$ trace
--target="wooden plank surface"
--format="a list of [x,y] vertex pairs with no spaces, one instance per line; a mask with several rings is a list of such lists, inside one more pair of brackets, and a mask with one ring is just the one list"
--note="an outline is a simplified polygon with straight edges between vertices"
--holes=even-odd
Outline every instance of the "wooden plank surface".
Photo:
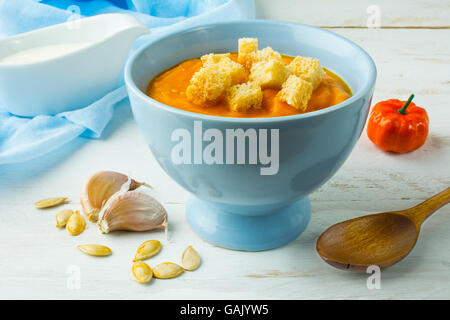
[[303,23],[318,26],[343,28],[344,27],[366,27],[368,22],[372,21],[371,19],[378,16],[380,17],[381,27],[411,27],[415,28],[426,27],[450,27],[450,20],[449,16],[450,4],[449,0],[403,0],[399,1],[383,0],[374,1],[370,0],[361,0],[357,1],[351,0],[322,0],[313,2],[305,0],[255,0],[257,18],[279,20]]
[[[413,91],[416,95],[415,103],[426,108],[430,118],[430,136],[422,148],[410,154],[392,155],[380,151],[368,140],[364,132],[351,155],[339,172],[312,196],[312,219],[306,231],[295,241],[279,249],[253,253],[235,251],[219,248],[203,241],[190,230],[183,215],[187,193],[166,176],[148,150],[141,134],[135,124],[127,103],[118,106],[116,115],[102,140],[77,139],[74,143],[42,158],[23,164],[0,166],[0,298],[34,298],[93,299],[103,298],[172,299],[210,298],[223,299],[327,299],[331,298],[354,299],[413,299],[450,297],[450,206],[444,207],[426,222],[416,247],[406,259],[381,274],[381,290],[369,290],[366,285],[368,275],[347,273],[330,267],[319,258],[314,249],[316,238],[326,228],[336,222],[365,214],[409,207],[447,187],[450,181],[450,106],[449,66],[450,58],[450,30],[369,29],[339,28],[334,31],[356,42],[369,52],[377,64],[378,74],[374,102],[391,97],[404,99]],[[118,170],[148,182],[155,187],[155,196],[167,206],[170,219],[169,242],[162,232],[100,234],[95,225],[89,223],[86,231],[78,237],[72,237],[54,227],[54,215],[60,208],[43,211],[33,208],[33,202],[44,197],[62,195],[72,199],[67,206],[80,209],[79,194],[84,181],[94,172],[105,169]],[[202,265],[196,272],[187,272],[177,279],[153,281],[149,286],[138,285],[130,274],[131,260],[138,245],[149,238],[163,241],[163,251],[148,262],[152,265],[165,261],[179,261],[182,250],[191,243],[204,259]],[[101,243],[112,247],[113,255],[102,260],[83,255],[75,246],[84,243]],[[81,288],[71,287],[71,281],[79,272]]]

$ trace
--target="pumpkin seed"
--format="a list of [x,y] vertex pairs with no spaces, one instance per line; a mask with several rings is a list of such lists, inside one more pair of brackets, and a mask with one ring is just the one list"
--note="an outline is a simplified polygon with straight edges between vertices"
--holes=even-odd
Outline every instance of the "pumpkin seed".
[[132,273],[134,277],[139,283],[143,284],[147,283],[151,280],[153,276],[153,272],[151,268],[145,263],[141,261],[137,261],[133,264],[132,269]]
[[86,223],[85,222],[84,218],[80,215],[79,211],[77,211],[71,215],[68,220],[66,226],[66,230],[72,235],[78,235],[84,231]]
[[96,256],[106,256],[111,254],[111,249],[107,247],[102,245],[92,244],[87,244],[83,245],[79,245],[78,248],[81,251],[89,255]]
[[180,266],[174,263],[168,262],[164,263],[162,263],[153,268],[153,273],[156,278],[163,279],[168,279],[173,278],[178,276],[184,272],[184,269]]
[[48,198],[37,201],[34,205],[37,208],[41,208],[39,209],[51,207],[58,205],[62,203],[68,199],[67,197],[55,197],[53,198]]
[[182,265],[185,270],[193,271],[194,270],[198,268],[200,264],[200,257],[196,251],[192,246],[188,246],[184,251],[182,255]]
[[65,227],[67,222],[70,217],[74,212],[74,211],[70,209],[66,209],[61,211],[55,216],[56,222],[56,227],[59,228]]
[[161,248],[161,244],[160,241],[156,240],[148,240],[141,244],[138,248],[135,257],[133,261],[145,260],[146,259],[151,257],[155,255],[159,252]]

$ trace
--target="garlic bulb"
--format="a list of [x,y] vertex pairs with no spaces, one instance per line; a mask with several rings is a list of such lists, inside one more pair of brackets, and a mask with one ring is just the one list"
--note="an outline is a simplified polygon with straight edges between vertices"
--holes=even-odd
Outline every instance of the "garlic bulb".
[[[94,222],[98,221],[98,215],[104,205],[112,195],[118,192],[121,188],[129,179],[129,177],[121,173],[110,171],[102,171],[96,173],[89,178],[81,194],[81,204],[84,212],[89,221]],[[132,179],[128,190],[133,190],[144,185],[150,187],[146,184]]]
[[98,226],[103,233],[108,233],[115,230],[144,231],[160,228],[167,229],[167,213],[163,206],[155,199],[150,195],[137,191],[128,191],[124,192],[120,191],[109,199],[99,214]]

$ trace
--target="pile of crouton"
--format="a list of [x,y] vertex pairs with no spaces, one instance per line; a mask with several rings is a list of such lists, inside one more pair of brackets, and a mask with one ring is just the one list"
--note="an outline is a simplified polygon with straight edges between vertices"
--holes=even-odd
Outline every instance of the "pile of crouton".
[[187,98],[195,104],[204,105],[213,105],[225,98],[230,109],[234,111],[245,111],[251,108],[261,109],[263,95],[261,89],[270,88],[280,90],[277,95],[279,99],[296,108],[301,112],[306,110],[313,91],[321,82],[325,72],[317,59],[299,56],[295,57],[288,66],[283,63],[281,54],[268,47],[258,51],[258,38],[240,38],[238,42],[238,63],[232,60],[229,53],[225,54],[208,54],[201,57],[203,67],[193,75],[186,91]]

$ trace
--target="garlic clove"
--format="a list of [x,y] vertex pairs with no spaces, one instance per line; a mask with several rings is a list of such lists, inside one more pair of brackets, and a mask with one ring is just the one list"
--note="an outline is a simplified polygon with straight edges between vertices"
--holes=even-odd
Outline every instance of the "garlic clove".
[[99,214],[99,219],[98,223],[100,230],[104,233],[108,233],[115,230],[142,231],[146,231],[161,228],[167,228],[167,213],[163,206],[155,199],[149,195],[138,191],[130,191],[123,193],[118,193],[109,199],[102,210]]
[[[130,180],[128,176],[114,171],[102,171],[96,173],[90,177],[81,193],[81,204],[84,212],[89,221],[94,222],[98,221],[98,215],[104,205],[112,195],[118,192],[125,183]],[[135,181],[131,178],[131,182],[127,191],[136,189],[143,185],[151,187],[145,183]]]

